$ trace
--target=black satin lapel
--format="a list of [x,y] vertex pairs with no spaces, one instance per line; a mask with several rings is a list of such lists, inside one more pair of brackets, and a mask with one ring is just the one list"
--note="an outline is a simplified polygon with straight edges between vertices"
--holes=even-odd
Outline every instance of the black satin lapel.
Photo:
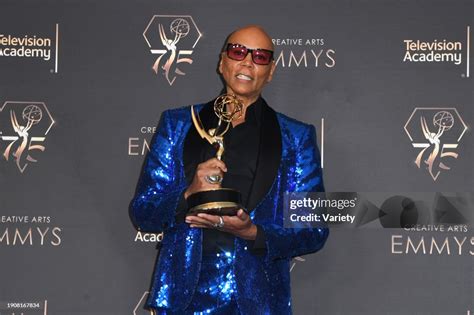
[[282,152],[281,133],[276,113],[273,109],[271,109],[264,101],[262,111],[262,121],[260,135],[259,157],[258,158],[256,173],[248,201],[248,210],[251,211],[261,202],[270,189],[274,181],[277,174],[281,159]]
[[[201,162],[202,151],[204,147],[203,143],[207,140],[201,138],[195,128],[191,121],[191,126],[187,134],[184,142],[183,155],[183,161],[187,183],[190,184],[194,176],[194,173],[198,164]],[[213,128],[212,124],[215,116],[213,109],[213,105],[214,101],[211,101],[203,106],[199,113],[200,118],[202,123],[206,129]]]

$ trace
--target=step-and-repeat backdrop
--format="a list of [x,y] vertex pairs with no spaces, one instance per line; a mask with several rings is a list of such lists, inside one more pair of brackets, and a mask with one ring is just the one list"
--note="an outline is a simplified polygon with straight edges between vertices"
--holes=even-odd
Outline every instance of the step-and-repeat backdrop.
[[473,314],[473,269],[474,241],[470,217],[473,201],[473,139],[471,127],[473,117],[472,48],[473,1],[351,1],[347,0],[329,1],[167,1],[1,1],[0,6],[0,314],[150,314],[144,308],[161,235],[136,232],[130,221],[128,207],[160,115],[165,109],[209,101],[219,93],[223,85],[217,73],[218,54],[226,36],[238,26],[261,24],[273,37],[277,69],[273,80],[264,91],[264,97],[275,110],[316,126],[327,192],[352,192],[353,200],[365,200],[356,211],[356,220],[331,225],[331,236],[322,252],[293,259],[291,266],[294,314]]

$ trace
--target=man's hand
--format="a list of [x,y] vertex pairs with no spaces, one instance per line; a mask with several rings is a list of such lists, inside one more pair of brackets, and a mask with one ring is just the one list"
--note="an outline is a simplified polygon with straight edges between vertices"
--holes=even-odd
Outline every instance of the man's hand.
[[185,199],[187,199],[189,195],[201,191],[216,189],[221,187],[220,183],[211,183],[206,180],[206,176],[215,175],[219,175],[222,179],[224,172],[227,172],[227,168],[225,164],[220,160],[216,158],[212,158],[202,163],[198,164],[193,180],[191,184],[187,189],[184,194]]
[[[257,227],[252,222],[248,214],[240,208],[235,216],[221,216],[224,222],[224,226],[218,230],[230,233],[234,235],[243,239],[250,240],[255,240],[257,232]],[[193,216],[186,216],[186,223],[189,223],[191,227],[206,228],[215,228],[215,224],[218,224],[220,221],[219,216],[202,213],[197,214],[199,215]]]

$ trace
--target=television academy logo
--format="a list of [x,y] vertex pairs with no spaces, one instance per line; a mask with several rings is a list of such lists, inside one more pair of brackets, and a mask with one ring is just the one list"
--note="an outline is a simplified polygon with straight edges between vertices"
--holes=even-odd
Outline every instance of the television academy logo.
[[435,182],[442,171],[451,169],[450,163],[453,159],[457,159],[459,154],[457,152],[458,146],[461,140],[468,128],[456,108],[426,108],[421,107],[415,108],[405,125],[404,128],[414,148],[420,150],[415,160],[416,167],[426,169]]
[[416,39],[407,39],[403,40],[404,54],[402,59],[404,63],[451,63],[458,66],[465,62],[466,71],[462,75],[462,77],[470,77],[469,69],[470,67],[470,26],[466,26],[466,40],[464,44],[462,41],[453,41],[445,39],[434,39],[429,41]]
[[44,102],[28,102],[6,101],[0,109],[0,151],[3,160],[10,163],[14,163],[22,174],[29,164],[37,162],[38,151],[44,152],[45,148],[44,143],[47,135],[55,122]]
[[55,35],[51,36],[41,36],[29,34],[24,34],[20,35],[11,33],[0,33],[0,60],[5,59],[11,60],[12,58],[19,59],[26,58],[40,60],[48,62],[54,59],[54,68],[50,69],[50,73],[58,73],[59,49],[59,24],[56,24],[55,29]]
[[156,233],[147,233],[139,231],[137,231],[134,241],[134,242],[151,243],[158,243],[162,242],[164,236],[164,232]]
[[162,73],[170,86],[174,83],[178,75],[183,76],[186,74],[179,65],[185,63],[192,64],[193,60],[191,56],[202,35],[192,17],[188,15],[154,15],[151,19],[143,33],[146,42],[149,47],[152,54],[157,56],[152,66],[153,71],[157,74]]

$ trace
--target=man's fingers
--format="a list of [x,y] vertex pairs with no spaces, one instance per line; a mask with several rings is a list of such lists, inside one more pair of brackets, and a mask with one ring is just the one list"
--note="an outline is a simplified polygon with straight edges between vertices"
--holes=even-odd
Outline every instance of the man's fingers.
[[237,215],[240,219],[245,221],[249,216],[243,209],[239,209],[237,213]]
[[227,170],[227,168],[224,162],[216,158],[212,158],[200,164],[200,166],[207,168],[218,168],[224,172],[228,171]]
[[[203,191],[213,189],[220,187],[222,180],[227,169],[224,163],[216,158],[212,158],[198,165],[192,182],[185,192],[184,196],[186,200],[190,195],[200,191]],[[220,178],[216,177],[219,176]]]
[[208,229],[213,228],[209,226],[204,224],[203,224],[194,223],[189,226],[192,228],[206,228]]
[[[216,158],[213,158],[199,164],[196,173],[197,177],[201,179],[201,180],[205,180],[207,176],[214,176],[218,175],[222,179],[224,176],[224,172],[228,170],[227,169],[224,163]],[[209,183],[212,184],[220,184],[218,183]]]
[[[215,215],[212,215],[204,213],[199,213],[198,216],[200,218],[202,218],[213,224],[213,225],[216,224],[220,223],[220,221],[219,216]],[[223,221],[224,219],[224,226],[225,224],[225,220],[223,216],[222,217]]]
[[198,224],[205,225],[209,227],[214,227],[214,224],[217,222],[213,222],[216,220],[208,219],[201,217],[201,214],[198,214],[198,216],[190,216],[186,217],[186,223],[194,224]]
[[198,177],[203,179],[204,178],[207,176],[215,175],[219,175],[222,178],[224,174],[223,173],[219,168],[212,168],[214,169],[206,168],[200,168],[202,169],[198,169],[196,174],[197,174]]

